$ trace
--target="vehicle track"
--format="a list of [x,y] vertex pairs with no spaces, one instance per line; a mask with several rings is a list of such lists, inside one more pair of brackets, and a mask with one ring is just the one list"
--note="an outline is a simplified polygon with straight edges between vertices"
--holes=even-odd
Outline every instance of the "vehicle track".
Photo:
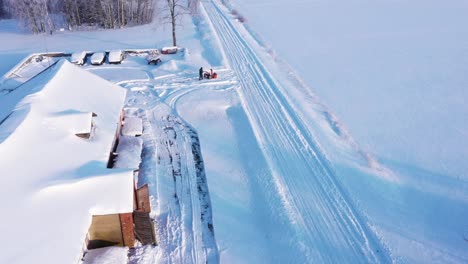
[[[144,146],[142,164],[138,182],[139,186],[148,182],[151,194],[157,199],[152,202],[152,208],[157,226],[156,230],[158,241],[158,246],[156,250],[142,248],[135,251],[132,257],[132,262],[139,263],[149,259],[151,263],[218,263],[218,257],[211,216],[211,205],[198,138],[196,131],[176,114],[174,110],[160,100],[155,89],[151,83],[127,83],[126,87],[131,91],[127,99],[127,107],[138,109],[144,125]],[[148,87],[142,91],[132,91],[132,88],[141,86]]]
[[277,193],[280,197],[284,214],[277,215],[284,218],[286,235],[292,235],[291,250],[303,253],[288,261],[296,263],[317,262],[347,263],[352,262],[363,263],[381,263],[392,262],[388,254],[375,235],[361,218],[337,180],[333,168],[307,128],[280,91],[280,85],[273,77],[219,6],[220,2],[211,0],[203,3],[231,67],[238,75],[239,86],[237,90],[258,142],[271,170]]

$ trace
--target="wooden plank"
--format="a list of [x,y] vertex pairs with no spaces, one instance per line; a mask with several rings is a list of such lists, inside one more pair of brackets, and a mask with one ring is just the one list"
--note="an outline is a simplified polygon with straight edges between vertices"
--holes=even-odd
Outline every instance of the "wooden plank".
[[133,248],[135,243],[134,226],[132,213],[124,213],[119,215],[121,224],[121,229],[124,245],[130,248]]
[[148,213],[151,212],[151,207],[149,197],[149,192],[148,185],[146,184],[136,190],[137,210],[140,211]]
[[112,214],[108,215],[94,215],[92,218],[92,223],[88,231],[89,237],[88,249],[96,248],[114,245],[123,246],[124,244],[122,235],[120,219],[118,214]]
[[154,231],[154,227],[151,218],[149,217],[149,213],[136,211],[133,213],[135,228],[135,233],[136,237],[143,245],[150,244],[156,244],[156,241]]

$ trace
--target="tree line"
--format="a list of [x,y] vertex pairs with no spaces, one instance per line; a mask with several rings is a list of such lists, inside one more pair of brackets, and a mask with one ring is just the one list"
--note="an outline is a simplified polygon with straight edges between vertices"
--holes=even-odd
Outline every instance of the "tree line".
[[66,27],[70,30],[84,26],[98,27],[108,29],[122,28],[128,25],[139,25],[151,23],[158,12],[161,24],[171,24],[172,32],[173,45],[177,47],[176,34],[176,27],[180,25],[183,16],[188,14],[197,15],[200,0],[0,0],[0,19],[10,17],[18,19],[35,34],[47,32],[52,33],[58,27]]
[[157,0],[0,0],[0,17],[11,16],[20,20],[28,28],[34,33],[52,32],[58,27],[67,27],[71,30],[77,27],[86,26],[99,27],[108,29],[119,28],[129,25],[138,25],[150,23],[153,19]]

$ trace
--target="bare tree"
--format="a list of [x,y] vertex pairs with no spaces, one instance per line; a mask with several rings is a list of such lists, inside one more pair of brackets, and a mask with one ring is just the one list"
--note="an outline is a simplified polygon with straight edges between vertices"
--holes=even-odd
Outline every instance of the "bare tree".
[[197,15],[198,13],[198,9],[200,2],[200,0],[188,0],[187,7],[189,11],[192,15]]
[[173,46],[177,46],[176,29],[176,28],[180,23],[181,18],[182,19],[183,15],[185,15],[189,13],[187,8],[183,5],[182,4],[183,1],[179,0],[165,0],[167,1],[164,7],[163,8],[163,12],[166,14],[161,18],[163,19],[163,23],[167,23],[171,24],[172,30],[172,32]]
[[48,8],[47,0],[8,0],[7,4],[12,11],[14,16],[20,19],[24,24],[27,27],[35,34],[49,31],[54,29],[54,26],[52,22]]
[[7,13],[5,9],[4,2],[3,0],[0,0],[0,19],[6,17]]
[[[0,0],[0,6],[6,1],[6,10],[12,10],[14,17],[20,20],[35,33],[45,32],[54,29],[54,25],[50,15],[53,14],[57,20],[64,19],[69,29],[79,26],[94,26],[106,28],[120,28],[129,25],[138,25],[152,22],[155,8],[155,0]],[[0,9],[0,17],[1,15],[3,9]]]

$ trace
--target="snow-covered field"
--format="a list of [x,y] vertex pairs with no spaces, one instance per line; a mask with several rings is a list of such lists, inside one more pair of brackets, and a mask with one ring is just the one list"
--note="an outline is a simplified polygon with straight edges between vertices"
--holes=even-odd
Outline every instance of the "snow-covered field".
[[467,99],[468,69],[468,27],[468,3],[462,0],[440,1],[433,0],[397,1],[382,1],[360,0],[342,1],[326,0],[310,1],[292,0],[287,3],[277,0],[232,0],[233,6],[247,18],[249,27],[258,34],[260,40],[280,58],[284,59],[328,106],[336,113],[360,144],[391,166],[410,167],[415,170],[422,170],[455,178],[468,179],[468,163],[464,161],[468,155],[468,139],[466,119],[468,115]]
[[468,127],[466,122],[468,91],[468,58],[467,47],[468,39],[467,18],[468,6],[466,1],[311,1],[292,1],[262,0],[258,1],[232,0],[232,7],[247,19],[246,27],[267,52],[279,63],[282,70],[288,72],[292,68],[320,100],[325,103],[338,118],[335,125],[348,132],[359,144],[365,155],[373,156],[391,172],[390,182],[354,170],[337,160],[336,166],[344,183],[378,228],[395,256],[404,262],[467,262],[466,240],[468,228],[465,220],[467,215],[468,174],[467,157]]
[[[201,263],[208,262],[237,263],[464,263],[468,261],[468,170],[466,166],[468,134],[466,100],[468,45],[465,2],[352,1],[345,3],[334,1],[291,1],[286,5],[275,0],[250,1],[232,0],[233,6],[248,19],[247,29],[219,1],[202,1],[201,18],[186,20],[178,38],[185,51],[164,58],[160,66],[147,66],[144,57],[131,57],[120,65],[84,66],[86,70],[128,89],[127,106],[135,110],[128,114],[143,117],[143,165],[139,184],[149,183],[152,196],[153,216],[158,224],[158,246],[140,248],[131,253],[130,263]],[[11,21],[0,21],[0,74],[4,74],[28,54],[33,52],[125,49],[159,47],[170,44],[169,31],[149,25],[113,31],[81,32],[59,32],[54,35],[34,36],[18,32]],[[214,80],[198,80],[199,66],[214,69],[220,76]]]

